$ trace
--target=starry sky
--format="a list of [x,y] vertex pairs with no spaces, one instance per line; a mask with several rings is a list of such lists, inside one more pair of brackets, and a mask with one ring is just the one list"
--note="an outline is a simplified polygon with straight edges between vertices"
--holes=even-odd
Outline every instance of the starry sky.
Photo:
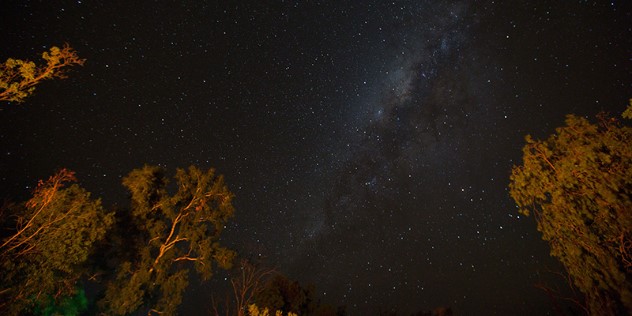
[[[632,9],[627,1],[382,1],[360,0],[318,1],[83,1],[4,1],[0,10],[0,60],[11,57],[38,61],[41,52],[67,41],[87,63],[72,70],[68,79],[44,82],[24,104],[3,104],[0,108],[0,187],[4,197],[24,198],[38,181],[64,166],[75,171],[83,186],[108,205],[126,204],[126,192],[120,184],[122,176],[148,162],[172,170],[193,164],[218,168],[235,194],[237,214],[223,235],[224,242],[246,256],[262,257],[292,279],[315,284],[320,297],[332,304],[346,306],[351,315],[374,315],[378,309],[398,309],[402,314],[446,305],[462,315],[552,315],[551,301],[533,285],[543,281],[562,288],[564,282],[548,271],[560,269],[537,232],[533,218],[520,217],[507,191],[511,166],[520,162],[524,136],[546,137],[562,124],[567,112],[589,117],[603,110],[619,115],[631,97]],[[208,311],[210,284],[192,288],[185,302],[188,311]]]

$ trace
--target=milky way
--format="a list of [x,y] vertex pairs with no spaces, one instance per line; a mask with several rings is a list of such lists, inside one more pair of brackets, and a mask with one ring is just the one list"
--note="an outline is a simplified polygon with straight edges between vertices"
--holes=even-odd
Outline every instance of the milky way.
[[[368,94],[350,107],[348,133],[343,134],[336,158],[344,157],[334,170],[331,181],[333,185],[324,198],[324,221],[317,216],[314,229],[309,232],[310,241],[304,248],[305,256],[311,259],[299,261],[300,269],[305,269],[305,262],[310,262],[308,270],[324,271],[317,274],[320,282],[345,301],[372,304],[375,299],[387,296],[394,306],[403,306],[412,299],[424,307],[432,303],[423,299],[424,290],[434,292],[433,284],[450,282],[442,279],[452,267],[441,264],[432,266],[433,256],[441,256],[446,238],[473,233],[467,223],[458,221],[459,216],[473,222],[485,222],[470,212],[482,206],[464,206],[453,200],[458,208],[443,204],[456,197],[449,197],[452,175],[469,173],[476,161],[458,152],[469,141],[466,136],[474,129],[467,122],[478,115],[475,103],[486,101],[484,92],[469,96],[467,84],[473,80],[466,59],[474,59],[477,53],[468,39],[471,18],[465,18],[468,7],[433,4],[432,11],[421,10],[416,18],[421,22],[397,33],[405,45],[387,48],[381,52],[370,52],[389,56],[370,86],[359,90],[359,95]],[[474,261],[463,258],[469,269],[475,270]],[[447,219],[453,220],[448,227],[442,227]],[[490,124],[479,119],[481,126]],[[471,184],[467,190],[476,190]],[[455,302],[440,302],[447,305]]]

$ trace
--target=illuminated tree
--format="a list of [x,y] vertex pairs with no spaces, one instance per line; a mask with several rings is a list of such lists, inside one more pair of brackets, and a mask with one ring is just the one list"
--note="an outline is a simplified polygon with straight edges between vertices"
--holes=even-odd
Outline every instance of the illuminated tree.
[[113,222],[113,214],[105,212],[99,200],[91,199],[90,194],[75,183],[64,189],[65,185],[76,181],[73,172],[64,169],[45,181],[40,181],[31,199],[24,204],[3,209],[4,216],[2,236],[6,236],[0,244],[0,309],[3,315],[18,315],[31,308],[37,308],[51,301],[57,301],[76,294],[76,283],[86,270],[85,264],[95,243],[103,239],[107,231]]
[[289,313],[285,314],[281,311],[278,310],[273,312],[270,312],[268,308],[260,308],[255,304],[252,304],[248,305],[248,315],[251,316],[285,316],[283,315],[292,316],[298,316],[298,314],[291,312],[287,312]]
[[46,63],[45,65],[37,65],[32,61],[9,58],[0,66],[0,101],[19,102],[23,102],[25,98],[32,94],[37,84],[44,80],[56,78],[66,78],[66,72],[64,68],[74,65],[83,65],[86,59],[80,59],[74,50],[67,43],[61,48],[54,46],[47,52],[43,52],[42,57]]
[[122,236],[121,248],[131,248],[131,258],[126,259],[118,265],[115,279],[108,284],[104,298],[100,304],[108,314],[122,315],[131,313],[142,307],[148,309],[150,314],[173,315],[182,299],[182,294],[188,283],[189,266],[193,265],[204,281],[211,277],[214,264],[226,269],[231,267],[235,253],[219,245],[218,238],[229,218],[233,216],[234,210],[232,203],[233,194],[227,189],[222,176],[216,177],[213,169],[203,171],[195,167],[187,169],[178,169],[175,178],[175,195],[169,195],[167,181],[160,167],[147,166],[132,171],[122,181],[131,194],[131,208],[129,219],[132,229],[129,234]]
[[[250,305],[254,303],[255,297],[261,293],[268,278],[276,273],[274,269],[264,268],[259,267],[245,259],[242,259],[235,276],[231,278],[232,295],[226,297],[224,308],[225,315],[230,315],[245,316]],[[212,296],[213,307],[215,316],[220,316],[218,304]]]
[[[552,254],[562,262],[577,288],[585,294],[588,309],[592,315],[622,315],[632,311],[632,203],[630,198],[632,191],[632,128],[604,115],[599,115],[599,124],[592,124],[586,119],[570,115],[566,118],[566,126],[557,129],[555,134],[543,141],[534,140],[529,136],[525,137],[527,143],[523,149],[523,165],[513,167],[509,192],[517,204],[521,214],[534,216],[543,239],[549,242]],[[630,116],[632,105],[625,112],[624,117]]]

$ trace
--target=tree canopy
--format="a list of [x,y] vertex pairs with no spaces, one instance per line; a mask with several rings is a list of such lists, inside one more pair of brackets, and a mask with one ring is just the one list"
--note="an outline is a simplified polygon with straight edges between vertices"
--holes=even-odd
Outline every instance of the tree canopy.
[[67,44],[61,48],[54,46],[47,52],[42,52],[42,57],[46,63],[43,65],[37,65],[32,61],[9,58],[2,64],[0,64],[0,101],[18,102],[23,102],[25,98],[31,95],[34,91],[36,85],[45,80],[56,78],[66,78],[66,67],[74,65],[83,65],[85,60],[78,57],[74,49]]
[[[3,221],[2,242],[0,246],[0,310],[4,310],[5,314],[14,315],[21,314],[22,310],[36,308],[52,298],[56,300],[76,293],[75,284],[87,269],[85,264],[96,243],[103,239],[106,233],[113,223],[113,214],[105,211],[99,200],[92,199],[89,192],[78,186],[73,172],[63,169],[46,181],[40,181],[31,198],[26,202],[2,210],[5,215]],[[69,187],[64,186],[71,183]]]
[[[632,128],[613,118],[600,113],[597,123],[591,123],[585,118],[567,115],[566,126],[557,128],[555,133],[545,140],[535,140],[530,136],[526,137],[526,144],[523,149],[523,164],[513,168],[509,187],[511,195],[518,205],[521,214],[534,216],[543,239],[549,242],[552,255],[560,260],[568,272],[575,286],[585,294],[588,311],[595,315],[614,315],[632,311],[632,203],[630,198],[632,190]],[[629,116],[632,107],[631,103],[623,116]]]
[[168,315],[174,314],[182,299],[182,294],[188,283],[188,264],[192,264],[204,281],[211,277],[214,264],[224,268],[230,268],[235,255],[233,251],[220,246],[218,239],[225,225],[234,212],[232,204],[233,195],[226,186],[222,176],[215,176],[215,171],[211,169],[204,171],[194,167],[186,169],[178,169],[175,178],[177,187],[173,195],[169,194],[168,182],[161,167],[146,166],[132,171],[123,180],[123,184],[130,191],[132,204],[128,219],[132,229],[125,236],[121,236],[119,248],[130,248],[131,257],[117,264],[115,279],[108,284],[105,297],[101,302],[101,306],[110,314],[123,315],[131,313],[144,305],[152,312]]
[[175,314],[188,283],[189,269],[194,268],[203,280],[210,279],[214,266],[229,269],[236,252],[220,246],[219,237],[227,222],[233,215],[232,194],[224,183],[223,176],[216,176],[214,169],[202,170],[194,166],[176,171],[174,186],[170,186],[161,168],[152,165],[131,171],[123,180],[123,185],[130,191],[131,207],[107,212],[98,199],[92,199],[90,193],[77,185],[73,172],[64,169],[45,181],[41,181],[28,201],[2,208],[0,251],[0,312],[4,315],[47,314],[65,311],[72,314],[87,308],[83,289],[84,283],[104,281],[104,292],[99,304],[100,311],[110,315],[127,315],[142,309],[146,312],[167,315]]

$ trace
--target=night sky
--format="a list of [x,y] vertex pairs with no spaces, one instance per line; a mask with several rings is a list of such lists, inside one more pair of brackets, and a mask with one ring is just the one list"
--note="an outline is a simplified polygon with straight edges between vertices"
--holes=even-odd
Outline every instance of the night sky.
[[[537,231],[533,218],[520,217],[507,189],[511,166],[519,163],[526,133],[545,138],[561,125],[567,112],[590,117],[603,110],[619,116],[632,96],[632,12],[629,1],[349,1],[3,1],[0,10],[0,61],[10,57],[40,61],[40,53],[67,41],[87,63],[73,68],[65,80],[46,81],[25,103],[0,105],[0,188],[4,198],[24,199],[38,180],[65,166],[75,171],[83,186],[108,205],[126,205],[126,192],[119,182],[128,172],[147,163],[163,166],[171,172],[185,166],[216,167],[235,194],[236,216],[222,236],[224,243],[248,257],[261,257],[284,274],[305,284],[314,283],[321,298],[334,305],[345,305],[352,315],[376,314],[378,308],[410,312],[448,305],[459,315],[542,315],[554,313],[548,297],[533,285],[543,280],[561,288],[564,282],[548,270],[560,271]],[[193,286],[185,301],[186,311],[202,314],[209,310],[211,287],[225,281],[220,273],[211,285]]]

